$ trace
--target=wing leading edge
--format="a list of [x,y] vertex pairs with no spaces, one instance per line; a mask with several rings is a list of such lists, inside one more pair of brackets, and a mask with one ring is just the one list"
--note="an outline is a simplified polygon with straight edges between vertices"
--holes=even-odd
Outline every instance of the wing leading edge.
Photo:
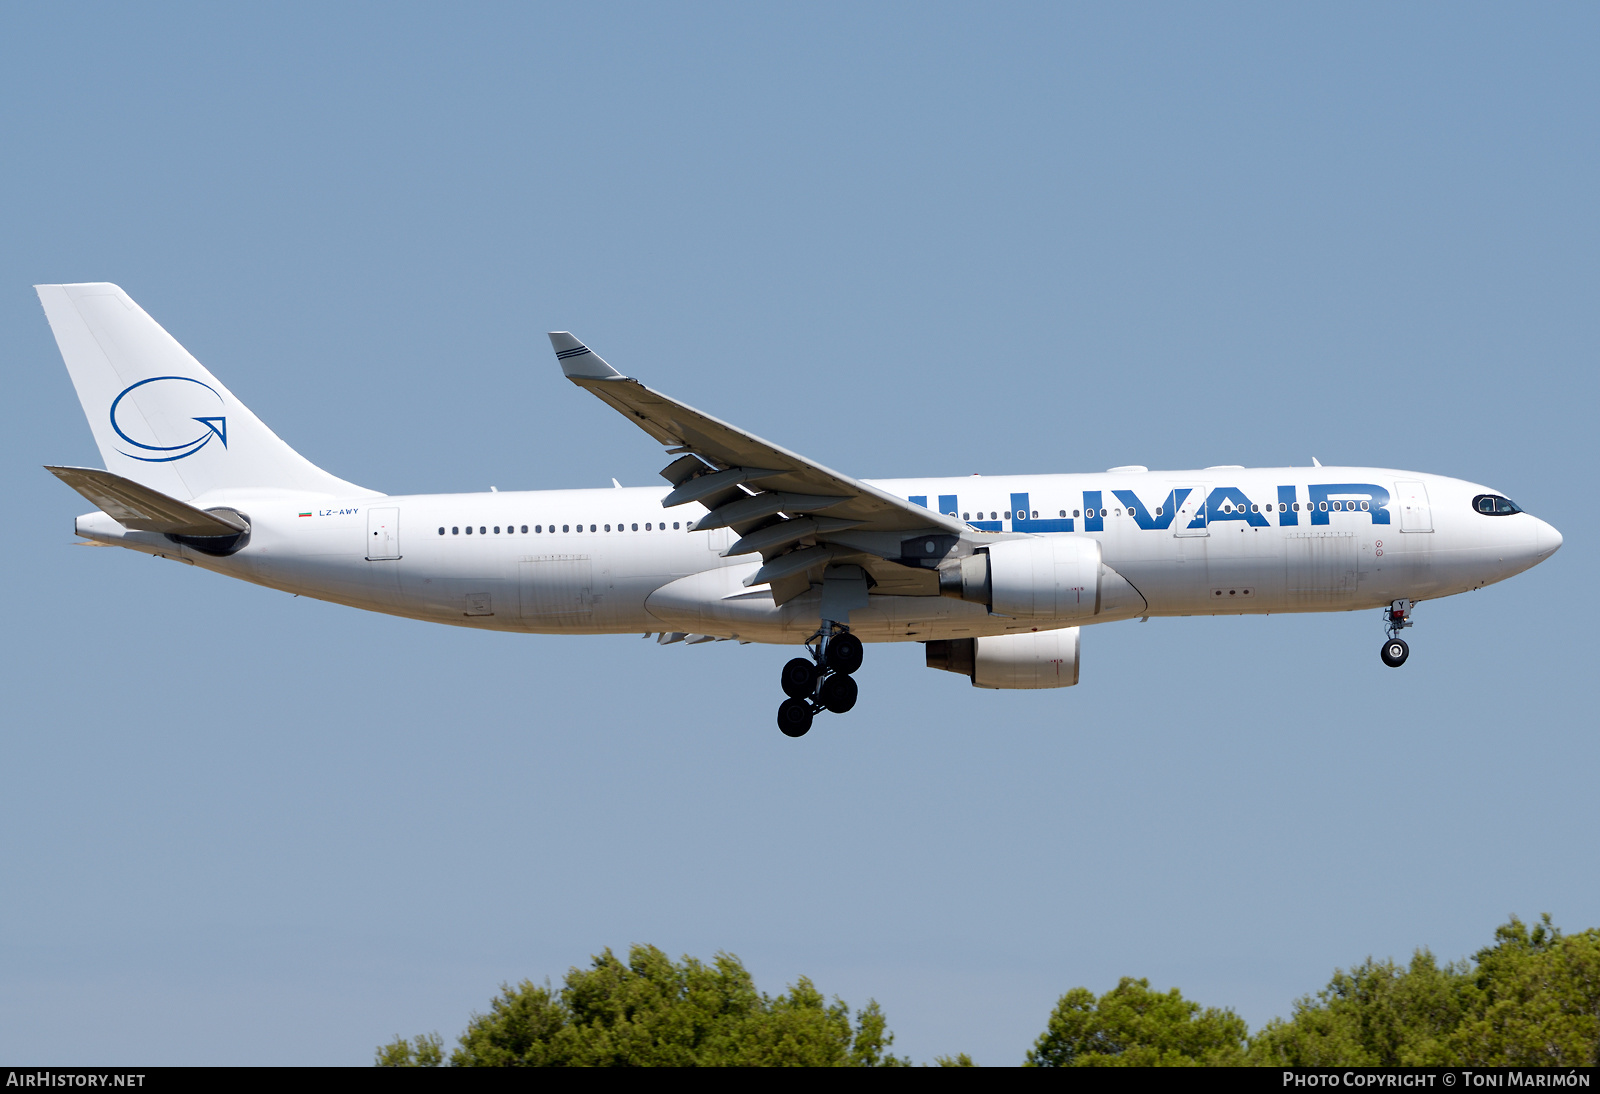
[[666,507],[698,501],[709,510],[696,529],[732,528],[740,538],[723,554],[760,553],[764,564],[745,584],[769,583],[778,604],[804,592],[831,567],[858,565],[868,572],[878,592],[902,595],[938,595],[938,574],[901,545],[915,538],[917,551],[928,534],[959,537],[971,530],[960,521],[909,502],[758,437],[653,390],[617,371],[568,332],[551,332],[550,340],[566,377],[610,405],[679,457],[660,472],[674,488],[662,501]]

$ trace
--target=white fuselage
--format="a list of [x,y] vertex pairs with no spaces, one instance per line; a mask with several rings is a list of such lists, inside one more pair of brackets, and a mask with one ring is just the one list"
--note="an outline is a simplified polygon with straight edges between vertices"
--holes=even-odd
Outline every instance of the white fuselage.
[[[730,530],[688,531],[705,510],[696,503],[663,510],[661,487],[336,498],[259,491],[220,493],[195,499],[196,506],[232,506],[250,518],[249,543],[230,557],[213,557],[154,533],[130,532],[100,512],[78,519],[79,535],[175,559],[291,593],[411,618],[485,629],[547,633],[684,632],[765,642],[802,642],[818,625],[818,590],[776,607],[766,587],[741,584],[761,563],[760,555],[721,556],[736,537]],[[1381,469],[1322,467],[877,480],[873,486],[968,521],[980,534],[1086,535],[1100,541],[1104,562],[1136,591],[1106,604],[1093,619],[1061,620],[1061,626],[1142,616],[1354,610],[1454,594],[1503,580],[1547,558],[1561,543],[1559,532],[1529,513],[1490,517],[1474,511],[1471,499],[1490,490],[1458,479]],[[852,612],[849,627],[866,641],[921,641],[1043,629],[1049,621],[1020,622],[948,596],[873,596],[869,607]]]

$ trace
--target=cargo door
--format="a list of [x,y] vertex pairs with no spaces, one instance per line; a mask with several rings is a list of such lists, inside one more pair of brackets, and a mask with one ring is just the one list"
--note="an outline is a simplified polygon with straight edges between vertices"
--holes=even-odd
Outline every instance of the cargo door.
[[551,555],[522,560],[519,564],[519,583],[521,615],[523,619],[556,622],[579,622],[588,619],[592,612],[594,599],[593,588],[592,562],[590,556],[574,555]]
[[1354,531],[1328,529],[1296,530],[1286,532],[1285,570],[1286,598],[1290,607],[1304,609],[1332,609],[1353,604],[1357,592],[1358,544]]

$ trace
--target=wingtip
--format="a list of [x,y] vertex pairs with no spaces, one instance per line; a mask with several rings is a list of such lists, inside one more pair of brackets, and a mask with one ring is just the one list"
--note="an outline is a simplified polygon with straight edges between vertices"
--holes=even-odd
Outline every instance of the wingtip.
[[564,373],[569,379],[614,379],[623,378],[621,374],[602,359],[569,332],[549,332],[548,336]]

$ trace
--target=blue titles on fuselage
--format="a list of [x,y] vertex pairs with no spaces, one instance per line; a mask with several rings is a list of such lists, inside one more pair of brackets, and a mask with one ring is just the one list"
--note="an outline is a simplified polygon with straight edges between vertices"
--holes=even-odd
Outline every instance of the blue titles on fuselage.
[[1190,523],[1189,528],[1200,528],[1225,520],[1243,520],[1253,527],[1268,527],[1270,522],[1259,511],[1259,505],[1253,505],[1240,489],[1233,487],[1220,487],[1212,490],[1207,499],[1204,511]]
[[[1241,489],[1230,486],[1213,488],[1185,528],[1204,529],[1210,524],[1228,520],[1244,521],[1250,527],[1271,527],[1268,514],[1276,507],[1279,526],[1299,526],[1300,520],[1297,486],[1278,485],[1276,506],[1252,503]],[[1312,526],[1329,525],[1331,511],[1362,512],[1375,525],[1390,525],[1389,493],[1385,488],[1371,483],[1310,484],[1306,506]],[[1168,530],[1192,488],[1178,488],[1170,491],[1162,504],[1153,508],[1145,503],[1130,489],[1111,490],[1140,530]],[[1040,533],[1076,531],[1074,517],[1040,518],[1032,513],[1029,492],[1010,493],[1010,508],[1005,515],[1011,522],[1011,531]],[[1103,505],[1103,490],[1083,490],[1083,532],[1103,532],[1108,511]],[[980,510],[976,520],[966,521],[976,531],[1005,532],[1005,521],[985,518]],[[961,516],[957,495],[939,495],[939,512],[951,516]],[[927,508],[928,495],[910,496],[909,502]]]
[[1373,524],[1390,525],[1390,515],[1386,507],[1390,499],[1388,491],[1374,484],[1316,484],[1309,487],[1311,502],[1311,525],[1329,525],[1329,500],[1332,495],[1364,495],[1360,503],[1362,509],[1369,509]]
[[1129,515],[1133,517],[1140,528],[1146,530],[1163,530],[1169,528],[1178,509],[1191,492],[1191,488],[1180,488],[1169,493],[1164,503],[1153,510],[1145,504],[1130,490],[1115,490],[1111,493],[1128,508]]

